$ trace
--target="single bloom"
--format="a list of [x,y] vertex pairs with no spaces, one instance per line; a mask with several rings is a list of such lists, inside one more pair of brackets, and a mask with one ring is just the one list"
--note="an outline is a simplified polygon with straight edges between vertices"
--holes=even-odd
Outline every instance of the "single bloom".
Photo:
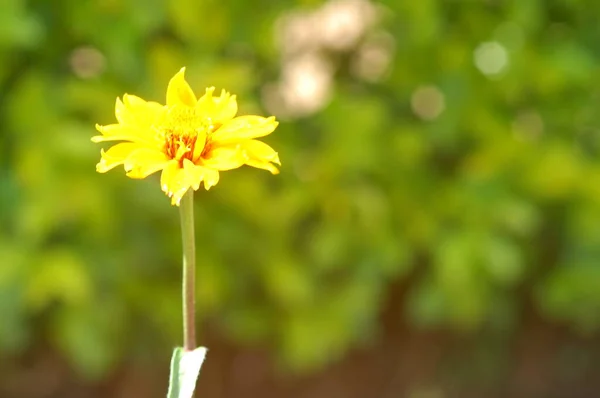
[[104,126],[95,125],[101,135],[92,137],[92,142],[121,141],[105,151],[101,149],[101,159],[96,168],[97,172],[104,173],[122,164],[128,177],[140,179],[162,170],[160,182],[162,190],[171,198],[173,205],[178,205],[184,194],[191,188],[198,190],[202,182],[206,190],[219,182],[219,172],[233,169],[246,165],[267,170],[274,174],[279,172],[274,164],[280,165],[278,154],[268,145],[256,139],[267,135],[274,131],[278,124],[274,117],[266,118],[254,115],[238,116],[236,97],[223,90],[219,97],[213,96],[214,87],[208,88],[203,96],[198,99],[184,78],[184,67],[170,80],[167,88],[166,105],[144,100],[136,96],[125,94],[122,100],[117,97],[115,113],[118,123]]

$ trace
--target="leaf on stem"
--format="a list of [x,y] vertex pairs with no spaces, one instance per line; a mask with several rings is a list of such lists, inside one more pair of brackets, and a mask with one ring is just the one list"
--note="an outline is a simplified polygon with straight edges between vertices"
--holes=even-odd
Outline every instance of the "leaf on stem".
[[207,349],[204,347],[199,347],[192,351],[185,351],[181,346],[174,349],[171,361],[169,387],[167,398],[192,398],[194,392],[197,379],[201,367],[206,355]]

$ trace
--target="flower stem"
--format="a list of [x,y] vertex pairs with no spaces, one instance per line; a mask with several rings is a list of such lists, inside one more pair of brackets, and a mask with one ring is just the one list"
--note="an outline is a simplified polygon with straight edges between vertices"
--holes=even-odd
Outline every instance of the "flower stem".
[[195,325],[195,252],[193,191],[189,190],[183,197],[180,204],[180,213],[183,248],[183,272],[182,293],[183,315],[183,330],[184,343],[183,347],[185,351],[192,351],[196,348]]

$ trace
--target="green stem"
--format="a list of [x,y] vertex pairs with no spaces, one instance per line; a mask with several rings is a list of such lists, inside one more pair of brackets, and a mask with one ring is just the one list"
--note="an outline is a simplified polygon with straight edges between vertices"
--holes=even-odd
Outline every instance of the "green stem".
[[192,351],[196,348],[195,325],[195,252],[193,191],[189,190],[183,197],[180,204],[180,213],[183,248],[183,277],[182,290],[184,342],[183,347],[185,351]]

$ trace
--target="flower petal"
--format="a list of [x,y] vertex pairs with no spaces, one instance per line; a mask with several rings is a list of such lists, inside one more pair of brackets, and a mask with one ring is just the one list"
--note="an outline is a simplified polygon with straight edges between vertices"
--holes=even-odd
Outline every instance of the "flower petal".
[[246,165],[253,167],[270,171],[273,175],[279,174],[279,170],[272,164],[268,162],[260,161],[251,159],[246,162]]
[[94,136],[90,139],[95,143],[113,141],[129,141],[147,145],[150,146],[156,146],[161,142],[156,139],[150,139],[150,135],[144,130],[133,126],[118,124],[105,125],[107,126],[96,125],[96,129],[103,134],[101,135]]
[[198,101],[196,105],[196,109],[199,115],[208,120],[216,125],[218,124],[222,124],[232,119],[237,114],[237,105],[236,96],[231,94],[224,90],[222,90],[219,97],[213,97],[214,87],[207,88],[205,93]]
[[234,143],[224,144],[216,143],[209,152],[207,158],[202,159],[202,165],[217,170],[222,171],[234,169],[240,167],[245,164],[250,166],[268,170],[274,174],[278,174],[278,170],[272,163],[281,165],[278,154],[273,148],[263,142],[256,140],[245,140]]
[[164,168],[169,164],[170,160],[168,156],[164,152],[148,148],[141,148],[132,152],[127,158],[124,163],[124,167],[127,172],[127,176],[131,178],[141,179]]
[[175,160],[171,160],[162,170],[161,178],[160,182],[161,188],[165,193],[169,194],[171,191],[172,182],[176,175],[180,169],[179,162]]
[[161,185],[162,189],[171,199],[172,205],[179,205],[180,200],[190,187],[191,185],[190,180],[184,170],[184,169],[179,166],[179,162],[175,160],[170,160],[164,168],[161,175]]
[[238,108],[236,98],[236,96],[231,94],[222,89],[220,97],[213,99],[215,104],[215,115],[213,116],[213,120],[220,123],[223,123],[234,118],[237,113]]
[[184,163],[184,169],[187,174],[193,188],[195,190],[199,189],[201,182],[204,182],[204,186],[207,191],[213,186],[217,184],[219,180],[219,172],[216,170],[210,168],[197,165],[185,158]]
[[240,144],[234,144],[212,147],[208,152],[207,157],[201,160],[203,166],[205,166],[215,170],[223,171],[238,168],[245,164],[247,159]]
[[272,162],[281,165],[278,154],[274,149],[265,143],[261,141],[255,140],[249,140],[242,143],[242,147],[246,154],[250,159],[267,162]]
[[101,158],[100,162],[96,165],[96,171],[100,173],[104,173],[124,163],[126,159],[130,156],[133,151],[140,148],[139,144],[133,143],[120,143],[113,146],[106,151],[101,150]]
[[166,99],[167,106],[180,105],[184,105],[194,107],[197,102],[195,95],[189,85],[186,81],[184,76],[185,74],[185,68],[182,68],[170,81],[168,85]]
[[256,140],[248,140],[241,144],[247,158],[246,165],[270,171],[273,174],[278,174],[279,170],[271,163],[275,163],[281,165],[278,154],[273,148],[263,142]]
[[153,125],[157,124],[164,115],[167,108],[156,102],[146,101],[134,95],[124,94],[122,102],[120,98],[117,98],[115,108],[115,115],[119,123],[124,125],[133,126],[150,129]]
[[217,184],[219,177],[218,171],[196,165],[188,159],[184,159],[183,168],[179,167],[179,162],[173,160],[168,162],[161,175],[161,184],[164,190],[171,199],[172,205],[179,205],[182,198],[190,188],[197,190],[203,181],[206,190]]
[[275,121],[275,117],[266,118],[258,116],[249,115],[237,117],[224,124],[217,130],[213,133],[211,137],[213,141],[224,141],[250,139],[265,136],[273,132],[279,123]]

